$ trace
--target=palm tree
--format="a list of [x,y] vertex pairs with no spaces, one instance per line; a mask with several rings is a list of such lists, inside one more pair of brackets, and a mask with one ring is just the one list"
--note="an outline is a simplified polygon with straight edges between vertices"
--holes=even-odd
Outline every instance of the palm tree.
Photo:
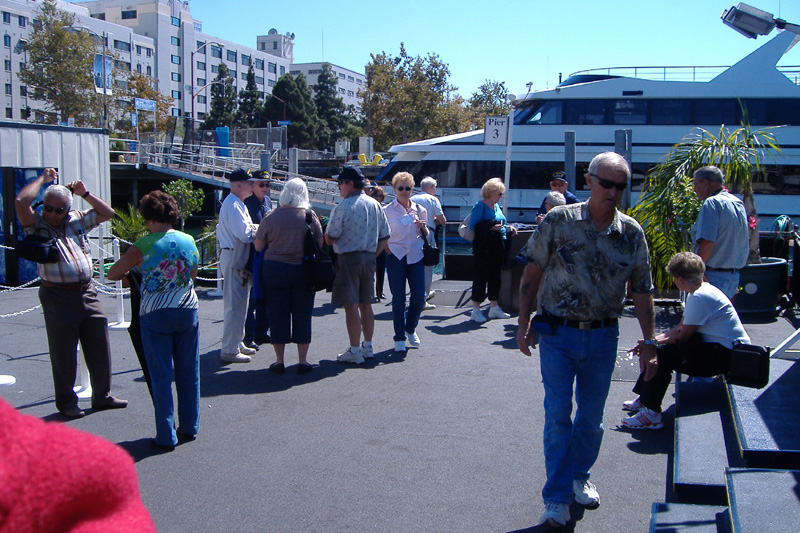
[[700,203],[693,190],[692,176],[695,170],[705,165],[715,165],[723,171],[727,186],[742,194],[750,225],[750,254],[747,263],[759,263],[757,217],[753,196],[752,179],[760,170],[760,162],[765,156],[782,153],[770,128],[753,132],[747,124],[731,131],[722,125],[717,136],[704,129],[698,128],[673,147],[663,162],[658,164],[648,175],[640,200],[631,212],[644,229],[650,249],[654,285],[660,289],[667,288],[672,282],[664,270],[667,263],[675,253],[690,249],[689,231],[699,212]]

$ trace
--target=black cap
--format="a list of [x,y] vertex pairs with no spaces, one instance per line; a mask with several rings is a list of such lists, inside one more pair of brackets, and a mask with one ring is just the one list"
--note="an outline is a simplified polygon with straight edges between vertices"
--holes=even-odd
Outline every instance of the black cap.
[[270,172],[266,170],[260,170],[256,171],[252,172],[254,178],[258,180],[269,180],[271,176],[270,177]]
[[253,177],[249,169],[238,168],[230,174],[229,178],[228,178],[230,182],[248,181],[252,182],[255,181],[259,181],[259,179]]
[[336,178],[340,181],[352,181],[354,186],[361,189],[364,185],[364,178],[362,173],[360,169],[356,167],[348,166],[349,167],[344,167],[342,171]]

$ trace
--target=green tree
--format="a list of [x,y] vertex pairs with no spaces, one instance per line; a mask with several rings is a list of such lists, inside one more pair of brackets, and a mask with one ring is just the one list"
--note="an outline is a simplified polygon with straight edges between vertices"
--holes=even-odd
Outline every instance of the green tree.
[[163,184],[163,190],[174,197],[178,205],[180,216],[180,230],[184,229],[186,219],[201,209],[204,197],[204,192],[200,189],[195,189],[189,180],[180,179],[172,182]]
[[292,122],[288,127],[288,145],[305,149],[313,149],[317,146],[316,142],[321,123],[311,94],[311,90],[307,84],[305,76],[301,73],[295,78],[288,74],[279,78],[272,90],[272,95],[267,96],[264,104],[262,117],[263,123],[270,122],[274,125],[279,121],[284,119],[284,108],[285,110],[285,118]]
[[252,62],[248,69],[245,88],[239,92],[239,101],[236,124],[240,128],[252,128],[256,126],[258,118],[258,110],[260,93],[257,88],[255,78]]
[[755,223],[757,216],[753,197],[752,178],[759,173],[761,159],[768,154],[781,152],[773,134],[767,130],[752,131],[747,125],[731,130],[722,125],[717,136],[701,127],[697,129],[672,148],[663,162],[654,167],[648,175],[639,201],[631,213],[641,225],[648,240],[654,283],[659,288],[667,288],[671,281],[665,272],[666,264],[675,253],[689,249],[689,231],[699,212],[700,203],[693,189],[693,172],[703,166],[716,165],[723,171],[727,186],[742,194],[750,224],[750,248],[749,263],[759,263],[758,232]]
[[335,141],[341,137],[347,123],[347,109],[342,98],[338,96],[338,81],[333,72],[330,64],[324,63],[314,88],[314,101],[322,126],[318,134],[318,149],[329,149],[333,147]]
[[[136,128],[131,125],[131,115],[135,110],[133,106],[133,98],[141,98],[156,101],[156,121],[157,131],[166,132],[170,119],[170,109],[174,104],[174,99],[161,93],[156,87],[156,79],[141,73],[131,72],[126,75],[127,87],[119,92],[121,97],[117,101],[116,120],[114,126],[114,130],[125,135],[135,135]],[[153,131],[152,113],[139,111],[139,131],[146,133]]]
[[211,99],[210,110],[204,121],[204,129],[212,129],[223,126],[234,127],[236,123],[237,111],[237,95],[233,79],[229,74],[229,70],[225,62],[220,62],[219,67],[218,74],[214,82],[211,86]]
[[59,10],[54,0],[46,0],[40,4],[33,27],[26,44],[27,60],[18,75],[21,82],[27,85],[34,99],[44,102],[44,107],[40,111],[50,116],[52,123],[73,116],[79,126],[99,125],[100,96],[95,93],[92,72],[96,44],[90,33],[71,28],[75,20],[74,14]]
[[360,93],[363,100],[362,107],[366,116],[366,128],[369,135],[373,136],[376,147],[384,150],[395,144],[458,132],[467,129],[470,120],[462,99],[456,92],[457,88],[449,83],[450,68],[436,54],[429,54],[426,58],[409,56],[401,42],[399,57],[392,57],[384,52],[371,56],[372,60],[366,67],[366,86]]
[[472,116],[472,126],[476,128],[483,128],[485,123],[485,116],[500,116],[507,115],[510,109],[510,105],[507,100],[509,92],[504,83],[493,80],[486,79],[485,81],[471,97],[468,102]]

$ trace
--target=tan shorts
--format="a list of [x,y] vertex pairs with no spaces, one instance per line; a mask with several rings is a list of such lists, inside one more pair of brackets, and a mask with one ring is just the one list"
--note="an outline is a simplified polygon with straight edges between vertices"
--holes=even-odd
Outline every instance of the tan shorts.
[[334,306],[341,306],[352,305],[362,303],[372,303],[374,299],[374,279],[376,268],[375,252],[352,252],[337,256],[337,269],[332,291],[331,301]]

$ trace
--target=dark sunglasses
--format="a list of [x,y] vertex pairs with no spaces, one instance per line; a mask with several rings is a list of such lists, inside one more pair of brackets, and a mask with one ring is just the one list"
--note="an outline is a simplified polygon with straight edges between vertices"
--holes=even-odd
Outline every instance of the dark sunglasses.
[[397,187],[396,190],[399,191],[411,191],[413,188],[409,186],[405,186],[407,187]]
[[269,187],[269,183],[257,183],[256,185],[259,187],[264,188]]
[[627,187],[628,183],[624,182],[620,183],[605,179],[600,177],[593,173],[589,173],[589,175],[596,179],[598,184],[605,189],[609,189],[615,188],[619,191],[624,191]]
[[43,208],[46,212],[50,213],[54,211],[57,215],[61,215],[65,213],[65,208],[63,207],[55,207],[48,205],[44,205]]

